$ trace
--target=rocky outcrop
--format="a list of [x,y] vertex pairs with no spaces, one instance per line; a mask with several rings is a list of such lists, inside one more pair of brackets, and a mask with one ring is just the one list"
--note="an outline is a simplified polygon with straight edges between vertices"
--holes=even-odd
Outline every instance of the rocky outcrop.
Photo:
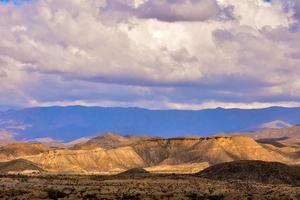
[[131,147],[123,147],[119,148],[107,150],[101,148],[90,150],[53,150],[37,155],[24,157],[33,162],[38,164],[48,171],[64,173],[72,172],[89,173],[105,173],[107,172],[112,173],[126,170],[131,168],[138,167],[142,167],[144,164],[143,160],[140,157]]
[[290,163],[294,160],[287,158],[277,152],[269,151],[249,137],[243,136],[235,136],[231,137],[223,137],[201,138],[184,138],[162,139],[158,139],[143,141],[135,145],[134,148],[139,155],[143,158],[147,166],[150,166],[162,164],[175,165],[185,163],[198,163],[207,162],[211,165],[219,163],[237,160],[254,160],[277,161]]

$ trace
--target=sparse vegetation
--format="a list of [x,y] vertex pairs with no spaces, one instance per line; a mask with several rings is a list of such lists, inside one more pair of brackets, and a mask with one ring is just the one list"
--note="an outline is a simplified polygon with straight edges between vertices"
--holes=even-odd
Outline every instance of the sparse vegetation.
[[164,200],[178,199],[187,200],[228,200],[269,199],[292,199],[299,200],[300,194],[300,187],[284,184],[264,184],[256,182],[250,183],[246,181],[234,180],[229,181],[211,180],[193,175],[151,174],[144,176],[130,176],[132,177],[120,176],[94,176],[64,175],[52,175],[26,176],[27,181],[25,182],[17,175],[12,175],[2,176],[0,180],[0,199],[58,199],[75,200],[79,199],[90,200],[102,199],[113,200],[153,200],[151,199]]
[[[75,149],[56,149],[46,150],[41,146],[23,144],[10,146],[0,149],[0,157],[4,160],[0,164],[0,199],[14,199],[18,200],[31,199],[37,199],[96,200],[100,199],[113,200],[170,200],[174,199],[187,200],[227,200],[284,199],[300,200],[300,169],[297,165],[299,161],[299,149],[295,147],[276,147],[269,144],[260,144],[250,137],[242,136],[224,136],[201,138],[176,138],[166,139],[125,137],[110,133],[102,137],[97,137]],[[264,162],[266,161],[276,161],[295,165],[291,166],[276,162]],[[6,154],[15,152],[12,158]],[[252,161],[240,161],[251,157]],[[94,148],[98,145],[102,145],[103,148]],[[26,147],[24,152],[21,147]],[[234,161],[230,163],[223,162]]]
[[67,195],[63,192],[58,190],[52,189],[47,189],[46,192],[48,193],[48,197],[51,199],[58,200],[56,199],[65,198]]

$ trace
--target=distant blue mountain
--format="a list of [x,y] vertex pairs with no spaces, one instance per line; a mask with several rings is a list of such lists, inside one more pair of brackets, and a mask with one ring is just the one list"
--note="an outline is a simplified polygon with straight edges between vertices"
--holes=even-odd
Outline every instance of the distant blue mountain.
[[17,133],[17,139],[30,139],[44,137],[49,137],[67,141],[79,138],[79,137],[95,135],[108,131],[124,134],[137,134],[155,136],[170,137],[192,135],[206,136],[222,132],[230,132],[254,130],[262,124],[276,120],[280,120],[292,124],[300,124],[300,108],[295,108],[273,107],[262,109],[224,109],[220,108],[195,111],[185,110],[151,110],[136,108],[113,108],[93,107],[71,106],[69,107],[39,107],[16,110],[11,110],[4,112],[0,112],[0,128]]
[[0,112],[11,110],[15,110],[20,109],[20,108],[16,106],[12,106],[0,105]]

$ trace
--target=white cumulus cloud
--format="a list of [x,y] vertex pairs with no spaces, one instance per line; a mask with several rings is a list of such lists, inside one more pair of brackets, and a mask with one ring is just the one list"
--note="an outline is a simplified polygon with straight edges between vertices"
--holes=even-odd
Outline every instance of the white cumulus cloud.
[[258,0],[246,0],[242,1],[230,0],[176,0],[172,1],[132,0],[121,1],[73,0],[40,0],[17,4],[0,4],[0,82],[0,104],[35,105],[68,104],[127,106],[136,106],[156,108],[194,108],[216,105],[209,102],[216,102],[225,107],[227,105],[241,107],[246,104],[255,107],[263,105],[294,105],[300,99],[298,78],[300,74],[300,52],[299,5],[298,1],[275,0],[270,3]]

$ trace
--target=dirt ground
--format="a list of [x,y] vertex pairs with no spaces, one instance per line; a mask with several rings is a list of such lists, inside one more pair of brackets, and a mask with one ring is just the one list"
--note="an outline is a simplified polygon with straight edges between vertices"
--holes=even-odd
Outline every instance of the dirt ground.
[[233,200],[235,199],[240,200],[280,199],[285,200],[300,200],[300,187],[289,185],[269,185],[257,183],[234,181],[215,181],[201,178],[190,175],[158,175],[148,174],[150,175],[128,176],[88,176],[66,175],[46,175],[32,176],[4,175],[0,176],[0,199],[25,199],[33,200],[38,199],[68,199],[72,200],[81,199],[89,200],[100,199],[106,200],[115,199],[132,200],[153,199],[161,200],[159,199],[194,200],[220,200],[224,199]]

